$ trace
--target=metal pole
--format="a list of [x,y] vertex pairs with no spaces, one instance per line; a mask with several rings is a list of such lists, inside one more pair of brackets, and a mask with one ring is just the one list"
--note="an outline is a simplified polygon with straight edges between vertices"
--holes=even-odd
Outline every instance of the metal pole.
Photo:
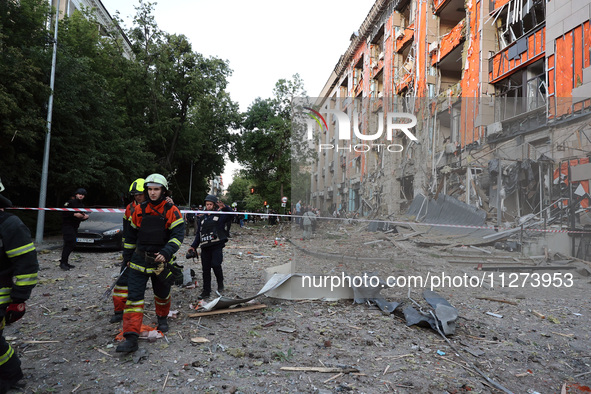
[[[575,206],[573,193],[572,180],[571,163],[571,159],[568,162],[568,172],[569,194],[569,199],[568,208],[569,216],[568,221],[569,219],[570,226],[569,230],[574,231],[576,226],[575,210]],[[569,233],[569,235],[571,238],[571,256],[574,257],[576,256],[576,239],[575,234]]]
[[192,188],[192,181],[193,165],[193,161],[191,161],[190,174],[190,180],[189,193],[188,202],[189,208],[191,208],[191,204]]
[[[53,100],[55,77],[56,62],[57,46],[58,28],[59,12],[60,0],[57,0],[56,14],[54,24],[54,38],[53,43],[52,66],[50,80],[50,94],[48,103],[47,124],[47,130],[45,142],[41,181],[41,184],[39,200],[39,208],[45,208],[46,204],[48,169],[50,145],[52,120]],[[45,215],[45,210],[40,210],[38,214],[36,233],[36,243],[40,244],[43,240]]]
[[496,197],[497,205],[497,225],[500,230],[502,217],[501,206],[501,200],[500,196],[501,192],[502,182],[501,176],[502,166],[501,160],[499,158],[499,163],[497,179],[497,199]]

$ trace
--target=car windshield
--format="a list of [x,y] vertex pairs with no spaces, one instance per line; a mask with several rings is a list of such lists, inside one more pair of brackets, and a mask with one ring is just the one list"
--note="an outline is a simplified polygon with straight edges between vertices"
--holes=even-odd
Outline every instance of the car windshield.
[[120,213],[95,212],[94,212],[93,212],[89,214],[89,221],[97,222],[102,221],[100,222],[121,223],[122,221],[122,214]]

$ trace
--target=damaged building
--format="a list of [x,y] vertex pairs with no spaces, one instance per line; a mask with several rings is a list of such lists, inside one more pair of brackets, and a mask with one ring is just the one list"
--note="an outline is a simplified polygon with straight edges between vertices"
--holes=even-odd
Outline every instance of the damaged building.
[[[591,0],[377,0],[357,31],[351,35],[349,48],[340,58],[313,107],[327,122],[318,122],[314,127],[319,147],[312,167],[310,202],[324,212],[367,217],[393,218],[405,213],[418,194],[435,199],[444,194],[486,211],[488,223],[504,228],[526,226],[543,230],[550,228],[564,230],[564,251],[587,260],[591,258],[587,229],[591,222],[589,189],[591,141]],[[395,125],[412,122],[404,114],[413,114],[417,119],[409,134]],[[350,121],[344,124],[342,114]]]

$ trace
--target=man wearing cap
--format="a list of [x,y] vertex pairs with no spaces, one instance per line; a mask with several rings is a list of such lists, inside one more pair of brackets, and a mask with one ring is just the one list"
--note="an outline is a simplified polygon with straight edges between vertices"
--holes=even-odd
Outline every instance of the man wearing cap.
[[[209,298],[211,291],[211,270],[213,269],[216,279],[219,292],[224,291],[224,280],[222,267],[223,257],[223,249],[228,239],[225,228],[226,222],[231,220],[232,215],[208,213],[198,218],[198,228],[195,239],[188,251],[194,251],[197,247],[201,246],[201,258],[203,281],[203,289],[198,299]],[[218,205],[218,200],[216,196],[212,195],[207,195],[205,199],[205,211],[216,211],[233,212],[231,208],[222,203]]]
[[168,182],[162,174],[152,174],[145,178],[144,188],[147,199],[136,207],[132,215],[129,230],[125,235],[125,241],[123,255],[123,260],[128,266],[128,292],[127,299],[123,313],[123,333],[126,340],[117,346],[116,351],[128,353],[138,350],[138,339],[140,334],[144,311],[144,299],[147,282],[151,280],[154,296],[156,314],[158,323],[157,329],[165,333],[169,328],[167,319],[171,304],[171,286],[174,281],[174,277],[169,267],[171,259],[178,250],[184,239],[184,221],[180,210],[172,204],[166,201]]
[[[63,270],[69,270],[76,267],[68,263],[69,256],[76,246],[76,241],[77,231],[81,222],[88,219],[89,215],[84,212],[74,211],[64,211],[62,214],[62,231],[64,243],[60,263],[60,268]],[[64,205],[65,208],[84,208],[83,200],[88,192],[83,188],[78,188],[75,192],[75,196],[69,200]]]
[[[2,335],[5,325],[11,324],[22,318],[25,313],[25,301],[29,299],[32,290],[37,283],[37,274],[39,266],[35,247],[31,239],[30,231],[17,216],[4,212],[4,208],[11,207],[12,202],[0,194],[0,326],[0,393],[5,393],[11,388],[16,386],[18,381],[24,377],[21,368],[21,363],[14,350]],[[0,180],[0,192],[4,189]]]

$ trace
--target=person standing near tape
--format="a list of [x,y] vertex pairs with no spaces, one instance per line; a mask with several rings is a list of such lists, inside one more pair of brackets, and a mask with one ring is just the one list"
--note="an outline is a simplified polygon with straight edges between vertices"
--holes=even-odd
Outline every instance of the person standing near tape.
[[[81,222],[87,220],[89,216],[87,213],[81,212],[64,211],[62,214],[62,227],[63,241],[64,241],[60,263],[60,268],[63,270],[69,270],[76,267],[73,265],[69,264],[69,257],[76,245],[77,231]],[[78,188],[75,192],[75,196],[69,200],[64,205],[65,208],[84,208],[83,201],[87,193],[84,188]]]
[[158,323],[157,329],[165,333],[169,328],[167,318],[170,310],[171,300],[170,293],[174,277],[169,268],[169,263],[183,242],[185,229],[182,214],[177,207],[166,201],[166,195],[168,191],[168,182],[162,174],[152,174],[145,178],[144,188],[147,195],[147,200],[136,207],[132,215],[129,231],[126,235],[123,256],[123,260],[128,266],[128,296],[123,315],[123,333],[126,339],[116,347],[116,352],[135,352],[138,348],[138,340],[143,319],[144,303],[144,297],[148,279],[151,280],[154,293],[156,314]]
[[[4,393],[17,384],[23,377],[20,361],[12,348],[2,335],[5,325],[11,324],[22,318],[26,311],[25,304],[38,280],[37,273],[39,269],[36,250],[31,238],[30,231],[18,217],[12,214],[4,212],[4,208],[12,206],[12,202],[0,194],[0,327],[0,393]],[[4,190],[1,180],[0,182],[0,192]]]
[[[194,252],[197,247],[201,246],[201,258],[203,282],[203,289],[198,299],[208,298],[211,293],[211,270],[213,269],[216,279],[219,293],[224,290],[224,280],[222,267],[223,257],[223,249],[228,239],[225,227],[227,221],[231,220],[232,215],[224,214],[206,213],[198,219],[198,230],[195,238],[189,250]],[[214,211],[233,212],[231,208],[222,203],[216,207],[218,200],[216,196],[212,195],[207,195],[205,199],[205,211]]]
[[[115,285],[112,298],[114,306],[114,313],[110,319],[110,323],[117,323],[123,321],[123,313],[127,299],[128,291],[128,275],[127,264],[125,263],[121,265],[121,274]],[[146,200],[144,192],[144,186],[145,180],[142,178],[138,178],[130,185],[129,192],[133,199],[126,207],[123,218],[123,244],[125,244],[125,239],[131,225],[131,218],[135,208]]]

